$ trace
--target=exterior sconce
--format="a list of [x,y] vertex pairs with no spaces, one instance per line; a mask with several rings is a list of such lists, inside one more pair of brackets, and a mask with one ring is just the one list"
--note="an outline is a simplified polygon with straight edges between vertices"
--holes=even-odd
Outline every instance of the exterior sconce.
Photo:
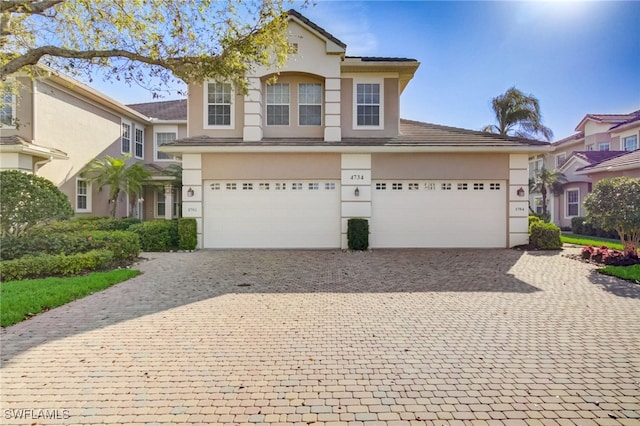
[[187,191],[187,195],[188,197],[192,197],[194,196],[194,192],[193,188],[189,187],[189,189]]
[[139,197],[141,198],[137,198],[139,199],[137,200],[139,203],[143,203],[144,202],[144,198],[143,197]]
[[517,191],[517,193],[516,191],[517,196],[522,197],[525,195],[525,192],[523,188],[521,186]]
[[357,186],[356,189],[355,188],[354,193],[355,197],[359,197],[360,193],[359,189]]

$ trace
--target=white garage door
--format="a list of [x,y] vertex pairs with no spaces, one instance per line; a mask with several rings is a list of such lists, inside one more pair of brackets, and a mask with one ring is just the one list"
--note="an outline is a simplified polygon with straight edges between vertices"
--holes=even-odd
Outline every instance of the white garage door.
[[402,180],[392,181],[373,181],[372,191],[371,246],[375,248],[390,247],[480,247],[484,248],[497,247],[506,247],[507,229],[507,186],[505,181],[406,181]]
[[300,181],[204,181],[203,220],[203,240],[205,248],[340,248],[340,193],[338,181]]

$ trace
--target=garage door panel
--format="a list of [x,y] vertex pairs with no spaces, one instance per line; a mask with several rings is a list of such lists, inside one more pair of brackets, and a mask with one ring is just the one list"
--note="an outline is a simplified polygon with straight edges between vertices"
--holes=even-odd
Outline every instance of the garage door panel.
[[380,248],[385,247],[506,247],[506,183],[502,181],[467,181],[463,182],[449,181],[444,182],[434,181],[385,181],[374,183],[372,202],[371,237],[371,246]]
[[205,197],[204,220],[203,226],[205,247],[210,248],[336,248],[340,246],[340,209],[339,188],[337,182],[312,181],[244,182],[205,182],[205,188],[210,188]]

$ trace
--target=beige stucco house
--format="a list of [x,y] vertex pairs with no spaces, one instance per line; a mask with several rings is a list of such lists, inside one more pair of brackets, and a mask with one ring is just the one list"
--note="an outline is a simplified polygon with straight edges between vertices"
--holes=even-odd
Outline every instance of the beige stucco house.
[[[585,196],[590,193],[594,184],[601,179],[620,176],[640,178],[640,110],[625,114],[587,114],[576,127],[576,133],[552,144],[553,149],[549,154],[530,157],[530,176],[543,167],[563,173],[566,178],[561,193],[550,198],[550,212],[552,221],[562,228],[570,228],[572,217],[587,216],[583,204]],[[531,194],[531,204],[533,209],[541,214],[541,194]]]
[[545,143],[400,119],[400,99],[420,65],[414,59],[347,56],[345,44],[295,11],[289,12],[289,34],[293,52],[273,85],[268,82],[275,70],[257,68],[248,76],[249,94],[239,94],[224,80],[189,85],[188,108],[188,136],[162,146],[162,152],[181,157],[183,170],[183,216],[197,218],[200,248],[346,248],[347,221],[351,218],[369,219],[371,247],[508,247],[527,243],[528,185],[528,157],[549,151]]
[[[144,219],[177,217],[179,213],[179,194],[173,183],[176,179],[163,173],[163,168],[171,164],[178,164],[174,158],[157,150],[158,146],[170,140],[186,136],[186,101],[166,102],[162,108],[151,110],[124,105],[84,84],[44,66],[40,66],[34,78],[18,75],[10,80],[15,87],[6,91],[0,118],[2,122],[0,129],[0,169],[15,169],[37,174],[52,181],[68,196],[77,215],[107,216],[110,209],[107,189],[99,193],[91,183],[80,177],[80,171],[90,160],[105,156],[120,157],[126,154],[131,156],[131,161],[141,161],[154,173],[143,193],[134,195],[135,201],[131,206],[126,200],[126,194],[121,195],[117,217],[132,215]],[[175,118],[175,108],[180,110],[179,119]]]

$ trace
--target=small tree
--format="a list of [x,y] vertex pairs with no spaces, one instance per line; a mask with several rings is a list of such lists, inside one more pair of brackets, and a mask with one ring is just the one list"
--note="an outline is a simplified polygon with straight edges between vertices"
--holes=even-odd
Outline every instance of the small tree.
[[50,181],[44,178],[14,170],[0,171],[0,228],[2,235],[10,235],[19,236],[25,234],[34,224],[58,220],[69,219],[74,213],[68,198]]
[[131,155],[126,155],[120,158],[115,158],[110,156],[106,156],[101,159],[94,159],[81,171],[81,176],[91,182],[97,183],[99,192],[106,186],[109,186],[109,199],[111,203],[111,208],[110,215],[115,218],[117,208],[118,198],[121,192],[127,193],[129,198],[129,202],[133,203],[135,199],[135,194],[139,194],[142,190],[143,184],[150,176],[150,172],[144,168],[142,164],[138,162],[127,164]]
[[543,217],[548,218],[550,217],[548,210],[547,194],[550,192],[555,195],[561,194],[562,187],[567,180],[565,175],[562,173],[549,170],[544,167],[538,171],[530,182],[530,191],[540,193],[542,196],[542,212]]
[[599,181],[595,186],[593,192],[586,197],[584,204],[587,211],[587,221],[607,231],[614,230],[618,233],[625,249],[625,253],[632,256],[637,256],[637,252],[640,241],[640,178],[617,177]]

